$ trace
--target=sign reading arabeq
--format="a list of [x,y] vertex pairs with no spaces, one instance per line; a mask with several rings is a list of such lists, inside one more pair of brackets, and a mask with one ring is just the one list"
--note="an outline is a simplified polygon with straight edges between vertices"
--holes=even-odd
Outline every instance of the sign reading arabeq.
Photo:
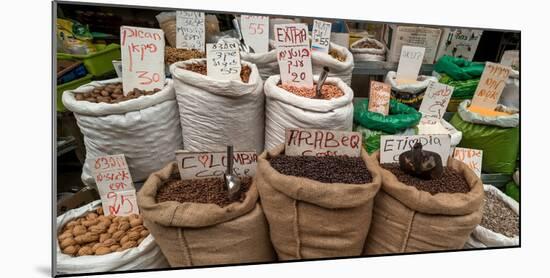
[[328,130],[286,128],[285,131],[285,155],[292,156],[339,156],[360,157],[362,145],[362,138],[360,133],[355,132]]
[[369,100],[368,111],[372,112],[379,113],[386,116],[389,112],[390,101],[391,95],[391,85],[376,81],[371,81],[370,87]]
[[399,163],[399,155],[404,152],[411,150],[415,143],[420,142],[423,146],[423,150],[426,150],[438,153],[441,157],[443,166],[447,166],[447,160],[450,154],[451,149],[450,142],[450,135],[421,135],[399,136],[390,136],[381,136],[380,145],[380,163]]
[[494,110],[496,107],[506,83],[512,69],[510,67],[490,62],[487,62],[472,100],[471,107],[475,107],[490,110]]
[[[176,151],[176,158],[179,170],[181,180],[192,179],[200,179],[218,177],[222,177],[225,173],[227,165],[227,156],[226,152],[198,152]],[[252,177],[255,175],[257,162],[257,155],[255,151],[235,151],[233,156],[234,164],[233,170],[235,175]]]

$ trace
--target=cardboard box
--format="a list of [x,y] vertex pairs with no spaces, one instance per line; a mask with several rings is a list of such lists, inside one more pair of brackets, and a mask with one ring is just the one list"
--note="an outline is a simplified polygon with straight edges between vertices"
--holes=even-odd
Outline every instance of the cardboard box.
[[477,49],[483,31],[481,30],[458,28],[443,28],[443,32],[439,44],[436,61],[442,56],[446,55],[463,58],[469,61],[472,61]]
[[435,60],[441,34],[441,29],[433,28],[410,26],[406,26],[391,24],[385,24],[384,27],[382,40],[386,45],[388,49],[387,60],[390,62],[398,62],[401,53],[401,49],[403,45],[422,47],[426,49],[423,61],[424,64],[433,64]]
[[57,204],[57,216],[61,215],[69,210],[81,207],[96,200],[100,199],[99,194],[96,189],[85,187],[73,195],[58,201]]

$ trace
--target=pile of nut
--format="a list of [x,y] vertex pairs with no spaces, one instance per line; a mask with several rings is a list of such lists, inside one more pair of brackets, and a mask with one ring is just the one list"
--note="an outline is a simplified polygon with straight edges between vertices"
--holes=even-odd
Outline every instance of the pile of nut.
[[135,88],[135,89],[131,91],[124,97],[123,91],[123,87],[122,83],[114,83],[103,86],[95,87],[91,92],[83,93],[75,93],[75,99],[79,101],[87,101],[95,103],[109,103],[113,104],[140,97],[146,95],[152,95],[161,90],[157,88],[152,91],[146,91]]
[[379,49],[383,49],[380,46],[373,41],[369,40],[364,40],[357,44],[356,48],[362,48]]
[[115,215],[104,216],[102,207],[88,213],[84,216],[68,222],[62,229],[58,237],[59,246],[63,253],[71,256],[102,255],[123,251],[137,246],[149,235],[149,231],[143,226],[143,220],[141,215],[134,214],[127,216],[113,216]]
[[339,53],[336,49],[332,48],[330,48],[329,51],[329,55],[341,62],[344,62],[346,58],[346,57]]
[[[313,88],[291,86],[293,85],[281,84],[279,83],[277,86],[289,92],[302,97],[310,98],[314,98],[316,95],[315,83]],[[321,99],[327,100],[340,97],[344,95],[344,93],[338,86],[331,84],[324,84],[321,88]]]
[[[207,75],[207,67],[205,63],[190,63],[192,64],[188,64],[184,67],[179,67],[181,68],[198,73],[203,75]],[[241,71],[240,75],[242,83],[248,83],[251,73],[251,68],[247,65],[242,65],[241,67]]]
[[204,52],[193,49],[180,49],[168,46],[165,49],[165,63],[168,64],[172,64],[179,61],[185,61],[190,59],[201,58],[205,58],[205,54]]

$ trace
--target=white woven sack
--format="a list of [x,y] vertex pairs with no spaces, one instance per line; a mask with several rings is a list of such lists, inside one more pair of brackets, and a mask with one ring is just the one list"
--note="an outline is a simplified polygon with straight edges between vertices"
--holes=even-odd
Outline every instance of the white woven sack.
[[410,84],[397,84],[396,73],[395,71],[389,71],[387,74],[384,82],[391,85],[393,90],[399,92],[404,92],[412,94],[417,94],[417,93],[425,91],[431,81],[436,82],[438,81],[437,77],[431,76],[419,75],[417,79],[418,82]]
[[[57,235],[56,238],[56,270],[58,274],[66,274],[104,272],[150,269],[167,268],[169,265],[157,244],[151,234],[141,242],[139,246],[119,252],[115,252],[104,255],[96,255],[72,257],[62,253],[57,242]],[[90,211],[92,211],[101,206],[101,200],[97,200],[82,207],[71,210],[62,215],[57,218],[57,232],[59,233],[62,227],[70,221],[85,214]]]
[[504,89],[499,100],[499,104],[516,109],[520,109],[520,88],[519,71],[512,71],[508,79],[506,80]]
[[[330,130],[334,130],[351,131],[353,122],[353,92],[351,88],[339,78],[329,77],[326,79],[325,84],[334,84],[342,90],[344,95],[335,99],[327,100],[305,98],[291,93],[277,86],[280,80],[280,75],[269,77],[264,86],[266,97],[266,105],[265,149],[270,150],[284,142],[285,132],[285,128],[323,129]],[[314,81],[318,80],[318,76],[314,76]]]
[[[259,73],[263,81],[264,81],[268,78],[273,75],[279,75],[279,67],[277,59],[277,49],[273,49],[269,51],[264,53],[249,53],[241,51],[240,53],[241,57],[241,60],[249,62],[256,65],[259,71]],[[272,39],[269,44],[274,45],[275,43]]]
[[232,145],[239,150],[254,150],[259,153],[263,152],[264,136],[264,105],[263,82],[260,77],[257,67],[253,64],[244,61],[241,63],[248,66],[252,69],[248,84],[238,80],[219,80],[191,71],[184,69],[187,64],[196,63],[205,63],[206,59],[193,59],[172,64],[170,68],[173,78],[179,110],[181,127],[183,133],[184,149],[190,151],[216,151],[221,146]]
[[471,100],[463,100],[459,105],[457,109],[460,117],[465,121],[470,123],[503,127],[507,128],[512,127],[516,127],[520,124],[519,117],[519,110],[499,104],[497,105],[496,110],[506,112],[510,115],[498,116],[487,116],[477,113],[473,112],[468,109],[471,103]]
[[[386,49],[385,45],[378,41],[378,40],[365,37],[355,42],[350,46],[353,57],[355,62],[362,61],[385,61]],[[361,44],[366,41],[371,42],[376,44],[380,48],[369,48],[357,47]]]
[[[168,163],[175,160],[175,151],[182,148],[182,138],[177,106],[175,98],[172,79],[166,79],[164,89],[152,95],[148,95],[114,104],[79,101],[75,100],[75,94],[80,93],[90,92],[97,86],[121,82],[120,78],[102,81],[95,81],[71,91],[64,91],[62,98],[63,103],[67,109],[73,112],[84,138],[87,162],[98,156],[120,154],[125,155],[133,181],[137,182],[146,180],[150,173],[157,171],[162,168]],[[95,184],[89,164],[85,163],[83,167],[82,177],[83,183],[90,186]]]
[[345,57],[345,60],[341,62],[334,58],[329,54],[318,51],[312,51],[312,66],[314,75],[319,75],[323,71],[323,67],[327,66],[330,70],[328,76],[331,77],[337,77],[341,79],[350,87],[351,83],[354,65],[354,61],[352,53],[346,48],[336,44],[330,42],[330,48],[335,50]]
[[[519,246],[519,236],[512,237],[508,237],[504,235],[490,230],[480,225],[478,225],[474,230],[472,234],[473,237],[484,245],[488,247],[509,246]],[[519,214],[519,203],[514,200],[505,194],[495,187],[491,185],[484,184],[484,190],[492,192],[502,201],[517,214]]]

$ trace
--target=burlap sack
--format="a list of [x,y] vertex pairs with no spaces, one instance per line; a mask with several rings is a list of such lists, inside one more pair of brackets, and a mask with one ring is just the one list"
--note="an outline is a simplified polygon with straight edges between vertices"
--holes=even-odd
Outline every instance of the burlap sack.
[[[272,167],[267,159],[267,151],[260,156],[256,176],[256,180],[263,208],[269,223],[271,240],[280,260],[288,260],[353,256],[361,255],[362,249],[370,226],[373,200],[381,185],[381,175],[375,162],[362,149],[362,155],[373,178],[373,182],[369,184],[327,184],[305,178],[282,175]],[[282,144],[268,152],[271,158],[284,152],[284,145]]]
[[[383,178],[381,190],[375,198],[372,223],[366,243],[364,253],[365,255],[445,250],[462,249],[472,231],[481,221],[484,197],[483,184],[476,174],[463,163],[451,158],[449,158],[447,166],[456,170],[464,176],[471,189],[469,193],[439,193],[433,196],[428,192],[418,190],[413,186],[409,186],[399,182],[393,174],[385,169],[381,169]],[[379,160],[379,152],[375,152],[372,157],[376,164]]]
[[159,203],[155,200],[158,188],[173,174],[179,173],[176,162],[169,164],[161,170],[150,175],[137,196],[140,210],[144,218],[145,225],[154,236],[163,253],[172,267],[262,262],[270,262],[276,259],[269,237],[267,224],[261,206],[258,202],[258,192],[254,183],[252,185],[246,195],[245,200],[241,203],[237,202],[223,208],[213,204],[187,203],[181,203],[173,201]]

